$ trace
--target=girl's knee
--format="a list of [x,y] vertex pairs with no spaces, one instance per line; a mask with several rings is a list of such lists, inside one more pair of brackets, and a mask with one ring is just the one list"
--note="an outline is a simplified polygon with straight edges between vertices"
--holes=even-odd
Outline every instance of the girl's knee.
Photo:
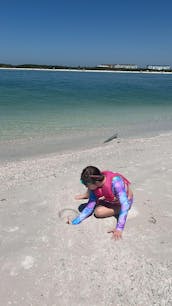
[[99,206],[95,208],[94,212],[94,216],[97,218],[101,218],[103,215],[104,211],[103,207]]

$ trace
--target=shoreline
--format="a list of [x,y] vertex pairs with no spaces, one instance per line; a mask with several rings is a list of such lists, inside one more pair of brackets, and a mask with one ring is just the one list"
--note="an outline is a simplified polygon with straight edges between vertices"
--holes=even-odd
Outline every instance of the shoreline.
[[42,71],[63,72],[86,72],[86,73],[90,72],[97,73],[95,72],[106,73],[130,73],[147,74],[172,74],[172,73],[170,70],[169,72],[165,71],[166,72],[162,71],[120,71],[102,70],[95,70],[79,69],[53,69],[29,68],[6,68],[0,67],[0,70],[11,70],[18,71],[16,70],[31,71]]
[[[28,180],[26,173],[27,171],[29,175],[30,170],[35,164],[38,169],[43,166],[43,172],[47,171],[50,167],[52,172],[55,172],[59,170],[54,170],[54,165],[59,162],[61,164],[66,163],[70,165],[71,160],[80,160],[82,156],[83,158],[82,164],[85,160],[88,164],[87,156],[95,161],[97,157],[99,157],[98,164],[106,163],[111,166],[107,169],[113,168],[113,160],[108,160],[108,156],[113,156],[113,152],[117,152],[118,159],[120,157],[120,162],[114,159],[115,163],[118,165],[118,169],[123,168],[122,163],[124,162],[124,158],[127,154],[126,149],[129,155],[140,151],[139,147],[144,146],[147,150],[147,145],[151,148],[152,144],[154,150],[160,147],[161,140],[168,143],[168,138],[172,140],[172,131],[162,133],[155,135],[143,136],[127,138],[118,138],[111,142],[98,144],[97,146],[91,147],[72,149],[64,151],[59,151],[40,154],[28,156],[20,159],[6,160],[4,161],[0,159],[0,185],[2,188],[6,187],[4,182],[13,179],[16,183],[19,177],[18,168],[22,170],[24,177]],[[13,169],[12,171],[16,172],[16,176],[10,178],[10,174],[8,178],[8,170],[10,170]],[[124,164],[128,165],[128,157]],[[34,176],[34,172],[31,171],[31,176]],[[153,169],[148,169],[145,171],[150,171]],[[171,144],[169,140],[169,146],[171,146],[172,141]],[[170,151],[171,158],[172,160],[172,155]],[[136,159],[140,158],[138,155]],[[159,154],[158,151],[155,153]]]
[[129,135],[123,136],[118,135],[115,139],[106,143],[105,141],[112,136],[113,133],[107,132],[103,135],[99,132],[93,136],[91,130],[89,137],[89,142],[86,141],[88,135],[84,137],[82,134],[77,137],[76,135],[71,137],[70,135],[59,137],[51,137],[49,136],[45,138],[27,138],[11,140],[5,140],[0,141],[0,164],[3,164],[7,162],[15,162],[35,158],[42,158],[55,155],[59,155],[77,153],[82,151],[100,148],[104,149],[107,145],[116,143],[120,145],[120,143],[128,141],[143,139],[152,139],[158,137],[162,135],[172,135],[172,130],[162,130],[160,131],[153,131],[142,134]]

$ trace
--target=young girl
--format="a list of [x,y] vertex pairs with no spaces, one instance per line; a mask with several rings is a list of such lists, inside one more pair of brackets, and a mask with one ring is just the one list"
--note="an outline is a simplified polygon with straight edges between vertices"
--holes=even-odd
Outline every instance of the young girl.
[[128,212],[133,202],[133,194],[130,188],[130,182],[122,175],[118,173],[114,173],[110,171],[101,171],[97,168],[93,166],[88,166],[82,171],[81,178],[81,182],[87,187],[87,191],[85,194],[76,196],[75,199],[81,199],[90,198],[86,206],[76,219],[72,220],[72,224],[78,224],[94,212],[95,216],[98,218],[102,218],[114,216],[118,215],[116,228],[111,230],[115,239],[120,239],[122,236],[122,232],[124,229]]

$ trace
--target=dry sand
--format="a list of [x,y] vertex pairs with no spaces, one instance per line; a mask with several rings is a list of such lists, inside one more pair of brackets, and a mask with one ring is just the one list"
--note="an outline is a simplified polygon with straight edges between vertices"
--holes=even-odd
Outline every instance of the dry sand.
[[[172,305],[172,271],[171,267],[172,259],[172,134],[166,134],[155,137],[140,139],[118,139],[99,147],[79,152],[55,154],[13,162],[0,163],[0,209],[1,215],[0,230],[0,293],[1,305],[38,306],[91,306],[121,306]],[[107,169],[121,172],[133,182],[133,189],[135,197],[134,205],[129,214],[122,241],[115,242],[107,232],[110,228],[115,226],[115,218],[97,219],[92,216],[77,226],[67,225],[58,213],[64,209],[77,209],[82,202],[74,200],[74,195],[84,190],[79,181],[80,173],[83,167],[92,164],[103,170]]]

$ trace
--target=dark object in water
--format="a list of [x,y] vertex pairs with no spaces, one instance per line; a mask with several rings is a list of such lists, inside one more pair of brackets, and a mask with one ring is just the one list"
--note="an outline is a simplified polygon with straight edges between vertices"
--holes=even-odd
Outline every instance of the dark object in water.
[[112,141],[113,139],[117,139],[118,137],[118,133],[116,133],[114,134],[103,142],[106,143]]

